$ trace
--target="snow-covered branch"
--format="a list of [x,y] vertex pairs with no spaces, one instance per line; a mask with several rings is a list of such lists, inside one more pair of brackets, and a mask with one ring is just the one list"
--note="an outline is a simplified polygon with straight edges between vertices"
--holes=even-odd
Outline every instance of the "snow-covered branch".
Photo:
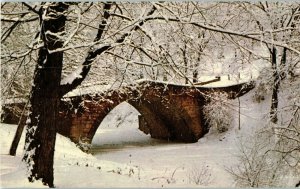
[[[211,31],[225,34],[247,38],[256,41],[261,42],[267,44],[274,45],[279,47],[283,47],[288,49],[300,55],[300,51],[295,48],[290,46],[284,42],[280,41],[267,40],[262,38],[254,37],[246,33],[234,31],[233,30],[225,29],[213,26],[211,26],[211,24],[197,22],[191,21],[175,18],[170,17],[168,18],[167,18],[168,21],[177,22],[179,22],[186,25],[191,25],[204,29]],[[166,20],[166,19],[165,17],[155,16],[149,16],[144,20]]]
[[161,64],[149,64],[142,62],[134,61],[125,57],[122,56],[118,54],[107,51],[106,53],[121,59],[125,61],[127,63],[134,64],[142,66],[152,67],[156,67],[157,66]]
[[18,18],[20,17],[14,18],[10,18],[2,17],[1,20],[3,22],[28,22],[35,21],[39,19],[39,17],[35,16],[36,17],[26,18]]
[[[88,53],[88,54],[80,67],[78,67],[76,71],[72,73],[64,79],[62,80],[61,85],[61,89],[60,93],[62,96],[68,92],[76,88],[85,78],[90,70],[92,63],[97,56],[103,53],[111,48],[115,45],[121,44],[125,41],[127,37],[131,36],[132,32],[137,30],[139,28],[134,25],[133,26],[129,31],[125,33],[115,40],[115,44],[110,44],[99,47],[101,48],[91,49]],[[104,8],[103,7],[104,12],[103,19],[99,26],[98,32],[94,40],[94,42],[98,42],[100,40],[107,25],[107,19],[112,15],[108,12],[111,8],[112,4],[110,3],[105,3]],[[154,13],[154,11],[157,9],[153,8],[147,13],[147,16],[149,16]],[[139,20],[137,25],[141,27],[144,23],[144,20]]]

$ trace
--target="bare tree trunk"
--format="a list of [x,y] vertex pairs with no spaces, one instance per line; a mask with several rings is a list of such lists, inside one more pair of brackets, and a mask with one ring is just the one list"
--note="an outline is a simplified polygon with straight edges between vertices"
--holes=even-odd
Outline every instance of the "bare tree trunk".
[[14,137],[13,141],[11,145],[9,153],[11,156],[15,156],[16,154],[17,148],[22,134],[24,127],[24,123],[20,123],[19,121],[18,125],[17,130]]
[[19,119],[18,126],[13,140],[11,145],[9,153],[11,156],[15,156],[16,154],[17,148],[22,134],[24,129],[26,118],[27,120],[27,115],[25,118],[25,115],[24,115],[26,111],[29,101],[28,99],[27,101],[23,108],[21,115]]
[[45,45],[39,50],[38,62],[35,70],[34,79],[34,84],[31,91],[30,103],[31,103],[29,118],[27,129],[25,145],[25,153],[23,159],[27,164],[30,174],[28,178],[31,181],[41,179],[44,184],[54,188],[53,168],[54,150],[56,138],[56,128],[59,122],[58,113],[61,96],[59,90],[61,79],[63,59],[63,52],[58,52],[49,54],[48,50],[52,50],[62,47],[63,42],[55,36],[50,34],[45,33],[49,31],[55,34],[64,31],[66,18],[63,12],[68,9],[68,5],[64,3],[54,3],[49,6],[41,9],[41,15],[47,16],[47,19],[41,18],[41,37]]
[[281,63],[280,67],[281,69],[280,79],[282,80],[282,79],[286,78],[287,74],[288,68],[286,64],[287,54],[287,49],[285,46],[283,49],[281,60],[280,64]]
[[17,148],[22,134],[24,129],[25,124],[26,123],[22,122],[22,117],[24,116],[22,112],[22,114],[20,118],[16,132],[10,148],[9,154],[12,156],[15,156],[16,154]]
[[188,84],[189,80],[188,82],[188,62],[186,52],[187,54],[186,50],[187,52],[187,46],[185,42],[184,47],[184,49],[182,49],[183,56],[184,66],[185,82],[185,84]]
[[278,103],[278,92],[279,88],[280,80],[279,74],[277,68],[277,62],[276,58],[277,54],[277,50],[276,47],[273,47],[271,57],[273,72],[273,77],[274,81],[272,93],[272,98],[270,114],[271,120],[273,123],[277,123],[278,119],[277,115]]
[[[197,61],[194,66],[193,77],[193,83],[197,83],[198,81],[198,74],[199,76],[198,71],[198,67],[200,63],[201,58],[201,54],[204,50],[202,46],[200,45],[199,44],[199,48]],[[204,34],[203,35],[204,37]]]
[[[287,50],[286,48],[283,48],[282,55],[280,63],[280,65],[277,65],[277,61],[276,57],[277,55],[277,51],[276,47],[273,47],[271,56],[273,72],[274,83],[272,93],[272,100],[270,114],[272,123],[277,123],[278,119],[278,112],[277,114],[278,106],[278,98],[279,88],[281,80],[285,78],[286,76],[286,74],[284,68],[286,66]],[[282,70],[277,70],[280,69]]]
[[241,111],[240,104],[240,99],[238,96],[237,100],[238,99],[239,108],[238,113],[239,114],[238,117],[238,128],[240,131],[241,127],[241,115],[240,117],[241,114],[240,109]]
[[200,60],[200,57],[198,57],[197,62],[195,64],[193,74],[193,83],[197,83],[198,81],[198,68]]
[[300,179],[299,182],[294,186],[296,187],[300,187]]

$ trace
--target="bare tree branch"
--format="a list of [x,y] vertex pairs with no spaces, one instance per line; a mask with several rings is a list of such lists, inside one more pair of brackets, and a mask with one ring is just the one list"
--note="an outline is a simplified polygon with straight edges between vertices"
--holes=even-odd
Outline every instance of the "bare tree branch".
[[21,3],[29,9],[27,10],[29,10],[35,13],[40,16],[40,12],[39,11],[34,8],[36,7],[33,7],[28,4],[24,2]]

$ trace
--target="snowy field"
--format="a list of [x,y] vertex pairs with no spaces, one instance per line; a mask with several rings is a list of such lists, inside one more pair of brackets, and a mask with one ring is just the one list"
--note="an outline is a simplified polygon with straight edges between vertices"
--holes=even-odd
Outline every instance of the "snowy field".
[[[241,97],[241,130],[238,129],[237,110],[237,100],[231,101],[235,108],[231,111],[235,115],[231,128],[227,132],[220,134],[212,130],[196,143],[174,143],[152,139],[147,135],[138,130],[138,112],[127,103],[123,103],[116,107],[104,120],[101,124],[92,142],[91,154],[86,154],[81,151],[68,139],[58,134],[56,145],[54,168],[54,180],[55,186],[59,188],[66,187],[89,187],[93,188],[98,187],[235,187],[234,178],[225,170],[237,164],[236,155],[238,151],[238,145],[241,138],[245,139],[255,130],[254,126],[262,126],[262,118],[267,114],[269,103],[269,98],[259,104],[252,101],[253,91]],[[45,187],[39,182],[29,183],[26,178],[26,169],[21,161],[24,143],[24,132],[15,158],[7,154],[17,125],[1,124],[0,128],[1,162],[0,167],[1,179],[0,187]]]

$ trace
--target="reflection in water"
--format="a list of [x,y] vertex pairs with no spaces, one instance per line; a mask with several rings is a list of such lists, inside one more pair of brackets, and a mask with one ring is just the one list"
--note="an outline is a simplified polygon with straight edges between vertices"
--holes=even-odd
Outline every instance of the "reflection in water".
[[118,151],[125,151],[131,149],[136,149],[143,148],[143,149],[156,146],[154,147],[171,146],[176,144],[180,144],[182,143],[173,142],[173,141],[154,139],[149,137],[148,140],[144,140],[132,142],[132,141],[127,142],[125,141],[121,143],[116,142],[115,144],[93,144],[90,151],[93,155],[96,155],[102,153],[106,153]]

